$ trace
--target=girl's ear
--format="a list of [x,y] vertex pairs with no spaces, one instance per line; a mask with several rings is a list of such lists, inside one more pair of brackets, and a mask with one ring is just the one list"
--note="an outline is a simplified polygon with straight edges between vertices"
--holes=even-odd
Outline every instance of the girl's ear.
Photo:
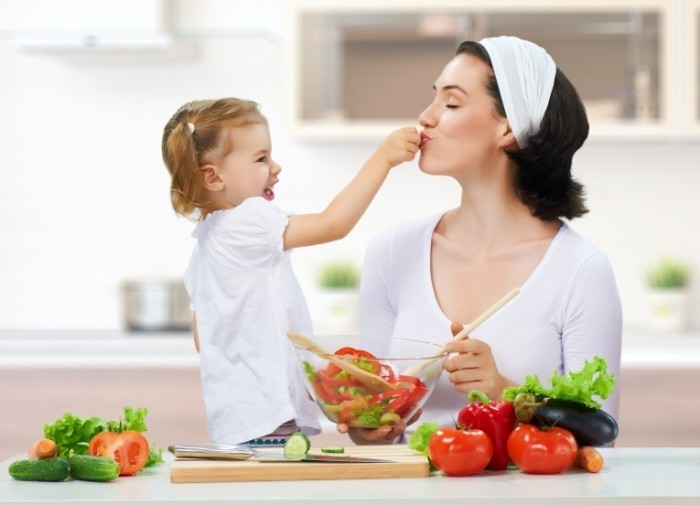
[[218,173],[218,168],[214,165],[208,164],[201,167],[202,175],[203,186],[209,191],[215,192],[220,191],[224,188],[224,184]]

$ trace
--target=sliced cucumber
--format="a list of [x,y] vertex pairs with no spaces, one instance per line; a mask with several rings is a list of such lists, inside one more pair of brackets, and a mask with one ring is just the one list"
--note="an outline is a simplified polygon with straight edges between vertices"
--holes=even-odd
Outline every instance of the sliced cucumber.
[[321,448],[321,452],[325,453],[340,454],[344,453],[344,448],[340,446],[329,446]]
[[286,442],[284,448],[284,455],[287,457],[297,457],[306,455],[310,449],[310,440],[303,432],[296,432],[289,437]]

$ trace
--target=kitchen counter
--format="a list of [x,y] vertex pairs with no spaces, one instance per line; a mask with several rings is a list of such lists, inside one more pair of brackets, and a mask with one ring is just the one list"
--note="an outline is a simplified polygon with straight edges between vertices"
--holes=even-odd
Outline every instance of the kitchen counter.
[[228,503],[260,505],[286,503],[326,503],[355,505],[379,500],[384,505],[397,505],[433,503],[462,505],[469,501],[493,505],[506,504],[535,505],[568,503],[568,499],[600,505],[636,503],[651,504],[697,504],[700,500],[700,448],[618,448],[601,450],[606,462],[601,473],[592,474],[576,468],[559,475],[542,476],[524,474],[518,471],[488,472],[473,477],[449,478],[436,473],[427,478],[401,479],[336,480],[185,484],[172,484],[169,480],[170,454],[167,463],[144,471],[137,476],[120,478],[110,483],[95,483],[80,481],[56,483],[23,482],[11,480],[7,468],[19,455],[0,463],[0,503],[29,505],[50,502],[87,502],[115,504],[189,503],[208,504]]

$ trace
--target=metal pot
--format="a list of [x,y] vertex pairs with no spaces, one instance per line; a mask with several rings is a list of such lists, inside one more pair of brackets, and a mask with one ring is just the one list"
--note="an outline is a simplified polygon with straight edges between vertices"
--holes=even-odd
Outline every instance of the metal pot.
[[124,283],[122,288],[124,325],[131,331],[159,331],[190,330],[192,326],[192,314],[189,297],[181,279],[135,279]]

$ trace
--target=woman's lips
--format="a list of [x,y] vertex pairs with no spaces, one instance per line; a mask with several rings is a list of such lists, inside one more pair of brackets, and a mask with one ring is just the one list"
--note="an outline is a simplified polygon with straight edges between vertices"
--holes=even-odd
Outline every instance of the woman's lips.
[[420,140],[419,148],[422,149],[426,144],[432,140],[425,132],[420,132],[421,142]]

